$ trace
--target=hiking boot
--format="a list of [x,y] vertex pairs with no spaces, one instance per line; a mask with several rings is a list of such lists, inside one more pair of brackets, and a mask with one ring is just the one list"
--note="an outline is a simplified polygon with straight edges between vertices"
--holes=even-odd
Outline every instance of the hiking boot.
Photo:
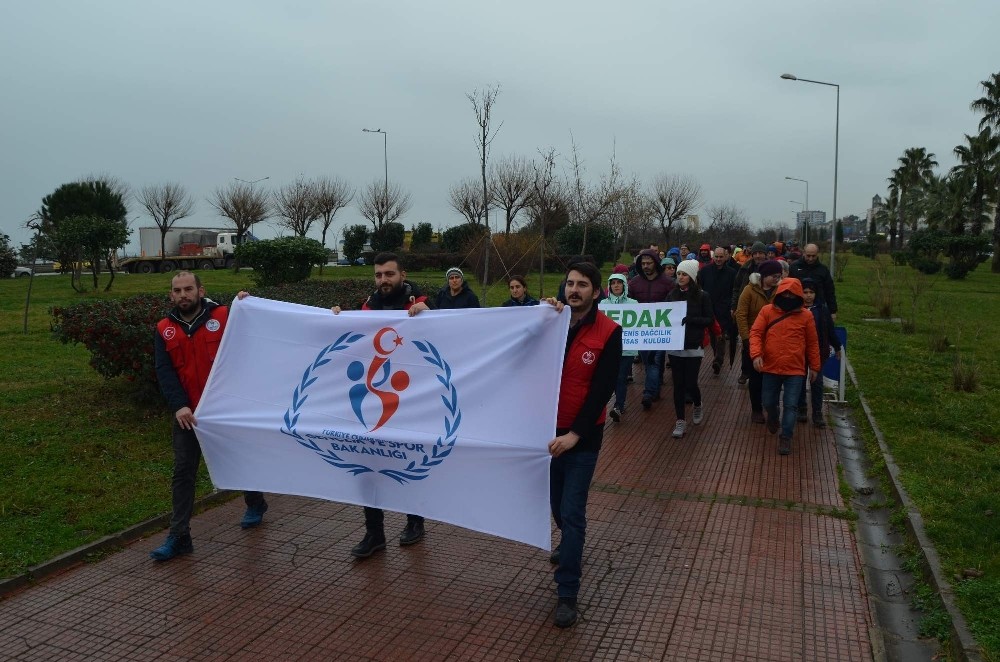
[[578,617],[575,598],[559,598],[554,621],[555,626],[561,628],[566,628],[575,624]]
[[704,416],[704,409],[703,405],[697,405],[693,407],[693,424],[698,425],[702,423]]
[[766,421],[763,412],[759,411],[753,411],[751,417],[752,423],[759,424],[764,424]]
[[778,453],[781,455],[789,455],[791,451],[791,438],[783,435],[779,436]]
[[560,554],[561,542],[550,554],[549,560],[552,565],[558,565],[560,561]]
[[712,365],[713,374],[717,376],[720,375],[721,369],[721,364],[715,363],[714,363]]
[[652,400],[649,396],[644,396],[641,402],[642,408],[647,411],[651,409]]
[[676,422],[672,434],[673,438],[681,438],[685,434],[686,428],[686,424],[685,420],[681,419]]
[[622,414],[622,412],[619,408],[615,407],[610,410],[609,415],[612,421],[616,422],[620,422]]
[[361,542],[351,549],[351,555],[358,559],[363,559],[369,557],[376,552],[385,549],[386,543],[384,532],[367,532]]
[[267,501],[263,501],[258,505],[252,506],[248,506],[240,523],[241,529],[246,529],[255,527],[261,524],[263,516],[268,509]]
[[741,373],[740,377],[738,379],[738,384],[743,385],[747,383],[748,379],[748,375],[745,373]]
[[769,433],[773,434],[778,432],[779,428],[779,421],[777,416],[773,417],[768,416],[766,423],[766,428]]
[[408,546],[416,543],[423,539],[425,532],[423,522],[408,522],[404,529],[399,536],[399,546]]
[[150,556],[152,559],[160,562],[169,560],[181,555],[189,554],[193,552],[193,544],[190,534],[181,535],[169,534],[166,540],[162,545],[150,552]]

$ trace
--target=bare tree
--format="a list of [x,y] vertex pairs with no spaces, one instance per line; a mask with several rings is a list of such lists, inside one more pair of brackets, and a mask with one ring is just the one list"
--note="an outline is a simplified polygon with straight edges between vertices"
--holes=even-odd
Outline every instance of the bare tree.
[[500,86],[498,84],[491,87],[475,90],[465,95],[472,106],[480,130],[477,139],[477,148],[480,156],[481,166],[482,194],[481,199],[484,203],[484,210],[483,217],[488,225],[489,197],[487,175],[487,165],[490,145],[501,127],[491,130],[492,108],[500,91]]
[[234,225],[234,230],[237,235],[237,242],[241,241],[245,234],[251,231],[254,224],[262,221],[272,215],[272,210],[268,193],[262,189],[257,191],[252,184],[234,181],[223,187],[216,189],[208,201],[218,212],[222,216],[229,219]]
[[752,233],[747,215],[743,210],[730,203],[722,205],[711,206],[706,212],[712,222],[703,234],[703,239],[712,246],[734,244],[748,239]]
[[300,177],[293,182],[283,186],[273,193],[272,198],[273,209],[278,219],[278,225],[287,228],[296,236],[305,237],[314,221],[320,217],[316,203],[315,187],[313,183]]
[[383,181],[376,181],[371,183],[362,191],[358,204],[358,208],[363,217],[371,222],[376,232],[381,231],[384,224],[397,221],[410,209],[410,194],[402,191],[398,184],[390,183],[387,187]]
[[449,191],[449,203],[454,210],[466,218],[468,223],[477,226],[484,222],[487,206],[478,183],[475,179],[470,178],[453,185]]
[[491,168],[490,183],[490,193],[493,202],[505,211],[505,234],[509,235],[516,217],[518,213],[529,205],[533,181],[533,172],[531,163],[522,157],[511,157],[503,158]]
[[579,253],[585,255],[589,228],[591,224],[604,221],[609,210],[622,194],[621,174],[617,165],[614,150],[611,157],[609,173],[602,177],[599,185],[591,185],[584,181],[585,171],[583,164],[579,157],[579,150],[571,133],[572,153],[569,160],[572,171],[572,194],[569,198],[571,215],[575,222],[583,225],[583,238]]
[[655,212],[650,201],[642,192],[642,186],[638,176],[634,176],[632,180],[623,184],[620,194],[608,210],[607,216],[609,226],[621,242],[621,252],[626,251],[629,237],[636,237],[653,217]]
[[165,257],[165,237],[172,226],[178,221],[193,214],[194,202],[182,185],[175,183],[167,183],[160,185],[149,185],[142,188],[136,197],[137,201],[142,205],[160,230],[161,238],[161,248],[160,255]]
[[[316,208],[322,225],[321,243],[325,246],[328,231],[337,212],[348,205],[354,197],[355,191],[347,182],[337,177],[321,177],[314,182],[314,192]],[[320,274],[322,275],[324,265],[320,264]],[[336,246],[336,235],[334,241]]]
[[660,174],[654,178],[649,199],[663,235],[665,243],[669,245],[672,228],[677,221],[687,216],[702,205],[702,190],[700,184],[690,176],[673,174]]

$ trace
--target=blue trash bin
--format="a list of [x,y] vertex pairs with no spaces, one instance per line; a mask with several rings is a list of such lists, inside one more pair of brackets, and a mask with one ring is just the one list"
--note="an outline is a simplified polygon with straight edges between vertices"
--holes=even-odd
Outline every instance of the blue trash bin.
[[[823,376],[836,382],[839,382],[840,376],[840,360],[835,355],[831,355],[826,361],[823,367],[822,372]],[[835,332],[840,341],[842,346],[846,349],[847,341],[847,332],[846,327],[836,326]]]

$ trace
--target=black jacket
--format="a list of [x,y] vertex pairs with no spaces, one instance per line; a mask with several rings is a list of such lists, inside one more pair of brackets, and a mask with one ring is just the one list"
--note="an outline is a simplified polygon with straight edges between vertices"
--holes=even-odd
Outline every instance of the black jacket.
[[696,294],[692,285],[686,292],[678,287],[671,291],[666,300],[671,301],[688,301],[687,315],[684,321],[685,333],[684,350],[697,349],[703,347],[704,332],[707,327],[711,326],[714,319],[714,314],[711,300],[708,294],[699,287]]
[[481,306],[477,296],[469,287],[467,283],[463,281],[461,289],[457,295],[452,295],[447,283],[438,293],[435,299],[435,309],[451,309],[480,308]]
[[812,278],[818,285],[817,300],[825,303],[831,314],[836,314],[838,309],[835,294],[833,278],[828,268],[817,260],[812,266],[802,258],[789,265],[789,276],[801,280],[805,278]]
[[414,297],[414,303],[422,302],[431,307],[431,302],[423,294],[417,285],[405,279],[400,289],[393,292],[386,296],[382,295],[380,290],[375,290],[364,303],[363,310],[408,310],[411,304],[410,297]]

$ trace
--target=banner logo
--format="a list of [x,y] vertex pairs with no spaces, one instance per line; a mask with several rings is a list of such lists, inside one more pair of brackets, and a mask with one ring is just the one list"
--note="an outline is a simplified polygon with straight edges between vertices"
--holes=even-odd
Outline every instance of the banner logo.
[[[411,374],[402,370],[393,371],[391,355],[404,347],[404,339],[391,327],[383,327],[372,338],[373,357],[368,361],[354,360],[347,366],[346,375],[353,385],[347,390],[340,406],[348,407],[368,434],[346,431],[325,429],[308,432],[300,429],[300,416],[310,388],[317,382],[319,369],[331,362],[335,353],[344,350],[365,337],[361,334],[345,333],[334,342],[320,350],[313,362],[307,366],[300,382],[293,390],[291,406],[286,410],[280,432],[295,439],[299,444],[312,451],[328,464],[356,476],[375,471],[401,484],[426,478],[453,450],[461,420],[457,390],[452,381],[452,369],[432,343],[417,341],[409,342],[428,363],[437,369],[436,380],[444,388],[441,396],[444,412],[443,432],[433,444],[411,443],[370,436],[389,422],[400,408],[401,395],[411,383]],[[381,458],[377,469],[370,466],[372,456]],[[386,459],[393,466],[386,469]]]

